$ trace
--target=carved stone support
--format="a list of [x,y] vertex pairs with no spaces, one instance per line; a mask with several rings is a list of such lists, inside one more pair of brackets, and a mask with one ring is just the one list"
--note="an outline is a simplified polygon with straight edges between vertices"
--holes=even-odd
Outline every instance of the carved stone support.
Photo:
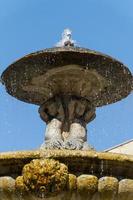
[[51,148],[60,149],[64,148],[67,149],[85,149],[87,145],[87,140],[86,125],[95,118],[95,109],[92,105],[87,99],[79,97],[71,96],[65,96],[61,95],[63,96],[56,96],[53,98],[49,100],[40,106],[39,111],[39,112],[41,119],[47,123],[46,131],[45,136],[45,144],[42,145],[41,148],[46,148],[53,149]]

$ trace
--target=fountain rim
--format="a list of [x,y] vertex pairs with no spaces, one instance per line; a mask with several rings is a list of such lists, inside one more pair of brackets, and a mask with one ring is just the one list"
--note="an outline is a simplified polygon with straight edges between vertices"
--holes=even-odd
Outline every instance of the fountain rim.
[[50,54],[52,53],[69,52],[73,52],[79,54],[79,53],[84,54],[88,54],[86,55],[90,54],[103,57],[104,58],[110,59],[110,61],[113,61],[120,64],[121,65],[130,73],[131,73],[129,69],[120,61],[117,59],[113,58],[113,57],[101,52],[93,50],[87,48],[77,47],[66,46],[64,47],[56,47],[48,48],[41,50],[30,53],[25,55],[26,56],[21,57],[12,63],[5,69],[1,75],[1,78],[3,85],[5,81],[4,80],[7,73],[15,67],[15,63],[16,64],[25,59],[30,58],[34,58],[32,57],[36,56],[46,53]]
[[[64,150],[66,151],[58,150],[47,150],[43,151],[39,150],[32,150],[30,151],[22,151],[6,152],[0,153],[0,167],[1,169],[4,165],[4,172],[0,174],[0,176],[6,176],[9,174],[10,168],[9,166],[12,165],[12,169],[16,174],[20,174],[24,165],[35,159],[53,159],[68,165],[68,168],[74,172],[78,169],[81,174],[88,173],[93,163],[93,169],[98,176],[99,174],[99,177],[108,176],[114,176],[118,178],[122,178],[120,177],[127,178],[133,178],[132,170],[133,160],[133,156],[131,155],[115,153],[107,152],[86,151],[76,150]],[[104,169],[103,175],[100,175],[99,172],[100,168]],[[123,171],[126,174],[124,175],[123,175]]]
[[[48,48],[40,50],[30,53],[26,54],[23,56],[17,59],[13,62],[5,69],[1,75],[1,77],[4,77],[4,74],[10,69],[8,68],[14,67],[14,64],[16,64],[24,59],[40,55],[46,53],[51,53],[68,52],[73,52],[79,54],[79,53],[84,54],[90,54],[103,57],[120,64],[125,67],[129,70],[120,60],[113,57],[105,53],[99,52],[101,51],[97,51],[87,48],[80,47],[74,46],[65,46],[61,47],[56,47]],[[3,81],[3,78],[2,79]]]

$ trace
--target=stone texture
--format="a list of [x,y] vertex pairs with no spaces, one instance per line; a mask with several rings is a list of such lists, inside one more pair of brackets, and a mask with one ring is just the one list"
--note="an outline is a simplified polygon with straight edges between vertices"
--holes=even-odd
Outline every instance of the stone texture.
[[77,188],[77,177],[74,175],[73,174],[69,174],[68,188],[69,191],[75,191]]
[[[82,150],[84,148],[84,144],[87,143],[87,133],[85,128],[79,123],[72,123],[70,126],[70,131],[68,137],[64,140],[63,147],[64,149],[75,150]],[[89,150],[89,145],[88,148]]]
[[22,177],[18,177],[16,180],[16,187],[19,191],[20,190],[23,188],[27,190],[29,192],[33,193],[37,196],[42,197],[54,196],[58,194],[62,191],[66,189],[68,181],[68,171],[67,166],[54,160],[50,159],[37,159],[30,162],[30,163],[24,166],[22,174]]
[[[23,171],[23,176],[19,176],[16,180],[16,184],[15,186],[16,190],[11,190],[14,192],[8,192],[8,190],[1,190],[0,197],[2,197],[2,200],[40,200],[40,197],[43,197],[47,194],[44,194],[44,184],[42,188],[41,187],[41,183],[45,183],[41,180],[44,180],[44,173],[42,177],[41,174],[43,170],[42,163],[42,157],[46,157],[49,158],[53,157],[61,161],[61,157],[69,168],[70,174],[69,174],[67,170],[67,181],[62,177],[65,184],[64,189],[54,193],[47,199],[52,200],[132,200],[133,198],[132,192],[133,192],[133,179],[124,179],[119,182],[119,192],[118,196],[116,196],[118,188],[118,180],[113,177],[104,177],[99,179],[93,175],[88,175],[90,170],[88,170],[93,164],[93,173],[97,173],[99,177],[98,171],[96,172],[95,163],[99,162],[99,169],[101,164],[99,161],[104,158],[108,159],[109,165],[108,167],[106,159],[106,169],[111,166],[111,173],[113,173],[113,165],[115,170],[116,166],[116,162],[121,161],[121,168],[122,166],[124,171],[127,168],[124,168],[125,163],[128,164],[133,162],[133,156],[128,156],[115,154],[105,153],[101,153],[89,151],[64,151],[52,151],[48,150],[45,152],[41,152],[37,151],[32,153],[33,152],[16,152],[13,154],[8,153],[0,154],[0,165],[2,160],[8,162],[8,166],[11,158],[18,159],[13,161],[19,164],[19,159],[23,160],[35,157],[41,158],[31,162],[31,163],[26,165]],[[51,173],[47,176],[47,184],[51,183],[48,180],[51,180],[52,176],[52,172],[56,174],[56,170],[51,170],[52,165],[48,164],[48,168]],[[15,182],[11,177],[0,177],[0,185],[3,189],[3,180],[7,180]],[[58,164],[55,163],[59,161],[55,161],[53,164],[53,168],[58,169]],[[64,175],[64,171],[60,168],[57,173],[60,178],[60,169]],[[37,193],[33,191],[36,187],[41,189],[41,194],[39,189],[37,191]],[[88,172],[88,174],[82,174],[84,171]],[[75,175],[80,173],[81,175],[77,177]],[[132,167],[131,164],[128,168],[130,167],[132,172]],[[111,161],[116,161],[111,164]],[[29,183],[32,183],[29,188]],[[103,171],[103,174],[107,172]],[[6,183],[6,189],[8,186]],[[94,159],[92,163],[92,158]],[[18,168],[12,167],[16,169]]]
[[47,123],[51,121],[51,120],[55,118],[60,121],[62,122],[62,131],[69,131],[70,127],[71,124],[74,123],[79,123],[79,122],[84,126],[95,118],[95,108],[93,107],[93,103],[92,103],[85,98],[67,94],[58,94],[41,105],[39,109],[39,112],[41,119]]
[[[43,150],[48,149],[69,149],[73,150],[78,149],[78,150],[83,149],[85,149],[83,144],[87,142],[87,135],[86,126],[88,122],[92,121],[95,117],[95,109],[92,104],[87,99],[79,97],[67,95],[58,95],[50,99],[41,105],[39,109],[39,113],[42,119],[47,123],[45,135],[45,141],[43,145],[41,145],[41,149]],[[63,137],[67,135],[69,136],[67,137]],[[88,148],[89,150],[89,146],[88,144]],[[66,133],[68,134],[63,134]],[[87,150],[87,145],[86,148]]]
[[20,193],[25,193],[26,191],[26,194],[29,190],[25,183],[24,184],[24,180],[23,176],[18,176],[15,181],[15,185],[16,191],[18,191]]
[[4,191],[2,190],[6,191],[4,190],[11,192],[15,190],[15,180],[11,177],[6,176],[4,177],[0,177],[0,191]]
[[90,200],[97,191],[98,189],[98,178],[96,176],[90,175],[80,175],[77,179],[77,190],[79,194],[81,199],[89,199],[90,197]]
[[99,179],[98,188],[98,192],[100,193],[100,197],[102,200],[106,200],[106,199],[110,200],[114,199],[113,200],[117,198],[118,188],[118,180],[116,178],[112,177],[103,177]]
[[62,149],[63,147],[63,140],[61,132],[61,125],[62,125],[61,121],[60,121],[57,119],[53,119],[47,124],[45,134],[45,140],[43,144],[42,144],[40,148],[41,150],[50,149]]
[[38,150],[34,151],[26,151],[14,152],[0,153],[0,176],[7,176],[7,174],[11,174],[12,178],[20,175],[22,171],[23,166],[28,163],[32,160],[34,159],[47,158],[53,158],[67,165],[71,173],[75,174],[76,175],[81,174],[83,173],[88,174],[92,173],[92,165],[93,167],[93,173],[100,174],[101,172],[101,164],[103,164],[103,175],[102,173],[103,177],[105,174],[109,176],[110,174],[115,177],[121,177],[122,179],[127,178],[133,179],[132,166],[133,168],[133,156],[129,155],[118,154],[112,153],[97,152],[93,150],[89,151],[69,150],[49,150],[41,151]]
[[6,176],[4,177],[0,177],[0,200],[12,200],[14,198],[15,192],[15,181],[12,177]]
[[133,180],[129,179],[124,179],[120,181],[119,184],[119,191],[118,192],[119,196],[119,200],[132,200],[133,198]]
[[87,49],[75,47],[63,47],[61,48],[56,48],[46,49],[42,51],[33,53],[22,58],[8,67],[2,75],[2,81],[5,85],[8,93],[17,98],[23,101],[40,105],[52,97],[59,93],[64,93],[79,96],[85,97],[89,100],[94,103],[95,107],[115,102],[124,98],[131,92],[132,88],[132,76],[130,72],[123,64],[116,60],[106,55]]

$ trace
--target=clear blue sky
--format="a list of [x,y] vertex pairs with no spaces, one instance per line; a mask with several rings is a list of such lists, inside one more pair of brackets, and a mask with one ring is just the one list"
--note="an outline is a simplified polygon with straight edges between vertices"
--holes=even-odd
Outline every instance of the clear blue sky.
[[[73,32],[73,37],[80,45],[80,46],[100,51],[110,55],[122,61],[133,73],[133,0],[0,0],[0,75],[6,67],[17,59],[27,54],[44,48],[53,47],[56,42],[60,40],[60,35],[64,28],[70,28]],[[43,141],[45,125],[40,119],[37,111],[38,107],[17,100],[6,93],[4,87],[0,84],[0,151],[23,150],[35,149],[39,147]],[[98,150],[102,150],[118,144],[127,140],[133,138],[133,93],[129,97],[117,103],[97,109],[97,117],[88,127],[89,142]]]

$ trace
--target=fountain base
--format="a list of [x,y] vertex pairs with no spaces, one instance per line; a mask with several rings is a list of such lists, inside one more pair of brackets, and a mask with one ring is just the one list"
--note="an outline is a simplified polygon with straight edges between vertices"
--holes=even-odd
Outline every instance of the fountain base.
[[19,200],[17,199],[26,200],[39,200],[43,199],[54,200],[60,199],[67,200],[87,200],[85,199],[94,200],[133,200],[133,175],[132,171],[133,163],[133,156],[124,155],[120,154],[104,153],[97,152],[93,151],[89,151],[51,150],[47,150],[45,151],[15,152],[13,153],[0,153],[0,198],[3,200]]

